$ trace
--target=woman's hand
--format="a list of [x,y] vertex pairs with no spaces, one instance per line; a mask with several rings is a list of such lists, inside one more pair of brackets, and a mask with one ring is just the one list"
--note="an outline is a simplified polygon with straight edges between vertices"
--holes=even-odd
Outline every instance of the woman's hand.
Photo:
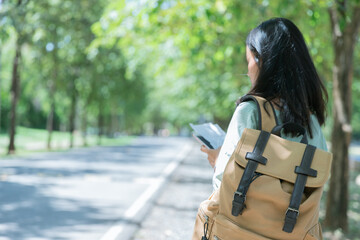
[[221,147],[217,149],[210,149],[206,147],[204,146],[206,145],[202,145],[200,150],[208,155],[208,158],[207,158],[211,166],[214,168],[220,151]]

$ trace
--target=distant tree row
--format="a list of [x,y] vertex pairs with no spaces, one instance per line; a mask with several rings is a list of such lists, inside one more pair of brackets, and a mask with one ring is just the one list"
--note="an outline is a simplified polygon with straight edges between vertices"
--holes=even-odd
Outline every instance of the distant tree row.
[[115,44],[92,46],[95,36],[92,30],[93,23],[101,22],[101,18],[106,1],[89,0],[67,1],[50,0],[44,1],[20,0],[1,0],[0,5],[0,103],[0,126],[2,132],[9,131],[10,140],[8,153],[13,153],[15,149],[15,125],[44,129],[48,129],[48,148],[51,148],[52,131],[57,130],[70,131],[69,147],[73,147],[73,134],[75,130],[82,131],[85,145],[88,128],[96,129],[100,137],[105,134],[111,135],[116,132],[141,133],[143,121],[142,115],[146,106],[147,86],[143,72],[144,65],[139,64],[135,65],[125,59],[121,49],[117,48]]

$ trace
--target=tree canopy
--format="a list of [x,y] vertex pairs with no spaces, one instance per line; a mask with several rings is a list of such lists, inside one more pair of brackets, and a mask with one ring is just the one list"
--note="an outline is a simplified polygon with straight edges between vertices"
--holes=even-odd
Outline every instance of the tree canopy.
[[[151,126],[152,132],[167,127],[175,134],[182,128],[187,128],[188,123],[207,120],[216,121],[225,128],[235,107],[234,102],[249,90],[250,85],[247,73],[245,54],[245,40],[248,32],[262,21],[277,16],[287,17],[294,21],[303,33],[317,68],[329,91],[331,90],[333,52],[329,33],[331,28],[327,10],[334,2],[325,0],[319,1],[304,0],[300,1],[229,1],[225,0],[173,1],[158,0],[140,1],[122,0],[108,1],[50,1],[2,1],[1,6],[1,66],[2,94],[1,123],[2,129],[6,129],[8,125],[7,115],[10,110],[10,103],[7,92],[10,87],[11,71],[16,39],[20,30],[22,35],[21,80],[18,124],[31,127],[43,128],[48,125],[49,111],[54,110],[53,124],[55,129],[70,129],[71,108],[76,109],[75,129],[83,129],[83,125],[99,129],[99,117],[100,109],[108,129],[131,134],[146,133],[147,126]],[[355,137],[360,135],[359,114],[354,110],[353,127]],[[359,68],[354,68],[354,99],[359,93]],[[26,18],[25,24],[18,24],[22,18]],[[355,62],[359,61],[359,54],[355,54]],[[328,136],[331,128],[327,126],[326,131]],[[355,109],[360,103],[354,102]],[[107,126],[111,122],[117,126]],[[28,113],[36,111],[36,115]],[[34,89],[38,94],[34,95]]]

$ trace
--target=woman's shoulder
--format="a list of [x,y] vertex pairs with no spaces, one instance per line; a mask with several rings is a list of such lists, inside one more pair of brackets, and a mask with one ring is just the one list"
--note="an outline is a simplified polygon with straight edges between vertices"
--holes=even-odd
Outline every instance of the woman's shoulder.
[[245,102],[242,102],[237,106],[236,110],[239,111],[245,111],[256,112],[257,110],[257,106],[255,102],[253,101],[243,101]]
[[234,114],[236,118],[239,125],[242,126],[249,128],[257,128],[257,124],[258,112],[256,103],[252,101],[247,101],[245,102],[241,102],[237,107]]

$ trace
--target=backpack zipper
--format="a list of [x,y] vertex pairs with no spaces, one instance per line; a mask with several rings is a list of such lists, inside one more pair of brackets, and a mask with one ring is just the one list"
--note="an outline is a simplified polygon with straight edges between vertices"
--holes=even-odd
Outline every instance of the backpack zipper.
[[205,220],[203,230],[204,228],[204,234],[201,239],[202,240],[208,240],[207,235],[209,224],[208,226],[209,222],[209,218],[200,207],[200,211],[202,216]]

